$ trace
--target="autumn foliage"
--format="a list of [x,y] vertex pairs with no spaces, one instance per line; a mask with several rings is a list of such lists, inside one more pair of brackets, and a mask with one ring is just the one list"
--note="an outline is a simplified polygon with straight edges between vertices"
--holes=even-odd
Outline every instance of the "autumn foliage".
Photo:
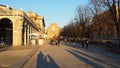
[[80,6],[77,8],[77,12],[75,16],[71,22],[70,20],[70,23],[63,28],[61,32],[61,35],[68,38],[87,38],[95,40],[104,40],[113,39],[117,38],[120,39],[120,8],[117,6],[120,6],[120,4],[119,0],[90,0],[90,2],[91,4],[87,6]]

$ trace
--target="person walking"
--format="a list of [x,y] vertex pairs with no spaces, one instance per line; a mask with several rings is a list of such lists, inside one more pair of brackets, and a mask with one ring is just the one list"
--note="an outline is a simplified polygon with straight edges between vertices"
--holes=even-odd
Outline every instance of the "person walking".
[[85,38],[83,38],[81,42],[82,46],[83,49],[85,45]]
[[0,42],[0,47],[3,47],[4,45],[4,39],[5,38],[1,37]]
[[88,48],[89,42],[88,38],[87,37],[85,41],[86,47],[87,48]]
[[66,44],[67,40],[67,39],[65,38],[64,40]]
[[84,40],[82,40],[81,44],[82,42],[82,48],[84,48]]
[[61,38],[59,37],[57,37],[57,45],[60,46],[60,44]]

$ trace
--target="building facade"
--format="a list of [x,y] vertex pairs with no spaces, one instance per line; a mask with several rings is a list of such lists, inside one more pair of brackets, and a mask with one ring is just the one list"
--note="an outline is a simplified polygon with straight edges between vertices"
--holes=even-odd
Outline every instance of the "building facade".
[[50,39],[56,37],[58,37],[60,34],[60,27],[55,23],[51,23],[48,28],[47,31],[47,38]]
[[[21,10],[16,10],[4,5],[0,5],[0,39],[3,38],[6,45],[7,44],[9,46],[18,46],[25,45],[29,45],[31,40],[33,36],[31,34],[36,32],[40,32],[42,29],[42,28],[44,29],[43,27],[45,27],[44,20],[45,19],[41,16],[35,16],[38,17],[42,17],[42,19],[36,18],[34,19],[36,20],[32,20],[29,16],[30,15]],[[41,22],[38,21],[42,20],[41,21]],[[42,22],[42,25],[41,24]],[[43,26],[41,27],[43,28],[40,27]]]

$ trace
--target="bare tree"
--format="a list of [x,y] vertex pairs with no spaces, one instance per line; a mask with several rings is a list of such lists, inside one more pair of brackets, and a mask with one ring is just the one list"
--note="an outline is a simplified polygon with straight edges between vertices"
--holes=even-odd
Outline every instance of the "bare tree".
[[98,39],[102,39],[102,32],[103,28],[102,30],[102,24],[101,20],[99,16],[103,11],[104,13],[104,7],[103,9],[101,2],[103,1],[101,0],[90,0],[90,3],[89,8],[91,11],[93,15],[93,19],[94,17],[98,20],[97,25],[99,25],[99,28],[97,32],[98,38]]
[[[115,32],[115,38],[118,38],[118,34],[120,30],[120,0],[90,0],[91,3],[92,3],[92,7],[94,7],[94,11],[93,11],[93,9],[89,9],[92,10],[93,13],[95,13],[97,16],[96,17],[98,18],[99,21],[100,21],[98,16],[99,16],[99,14],[98,11],[101,11],[100,9],[105,10],[105,11],[110,11],[110,15],[114,21],[114,25],[115,25],[115,31],[117,31]],[[95,11],[95,12],[94,12]]]
[[116,27],[116,31],[115,38],[118,38],[118,33],[120,30],[120,0],[103,0],[102,3],[103,4],[108,8],[110,12],[110,16],[113,18],[115,27]]
[[82,36],[83,38],[86,37],[86,33],[88,33],[86,27],[87,26],[88,26],[89,21],[90,23],[90,17],[88,13],[89,13],[89,11],[87,7],[88,6],[79,6],[77,9],[77,11],[75,19],[76,20],[78,25],[79,25],[78,28],[82,28]]

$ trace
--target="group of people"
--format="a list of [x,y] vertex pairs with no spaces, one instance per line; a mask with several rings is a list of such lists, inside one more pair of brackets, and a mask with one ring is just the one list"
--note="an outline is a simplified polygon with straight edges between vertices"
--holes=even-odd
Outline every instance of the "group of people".
[[55,38],[50,39],[50,43],[53,45],[61,46],[60,45],[60,40],[61,40],[59,36],[57,37],[53,37]]
[[89,40],[86,38],[85,38],[81,41],[82,47],[83,48],[88,48]]
[[[89,39],[88,38],[84,38],[81,40],[82,48],[88,48],[89,43]],[[64,40],[65,44],[67,41],[66,37]]]
[[55,37],[56,45],[60,46],[60,37],[57,37],[56,39]]

